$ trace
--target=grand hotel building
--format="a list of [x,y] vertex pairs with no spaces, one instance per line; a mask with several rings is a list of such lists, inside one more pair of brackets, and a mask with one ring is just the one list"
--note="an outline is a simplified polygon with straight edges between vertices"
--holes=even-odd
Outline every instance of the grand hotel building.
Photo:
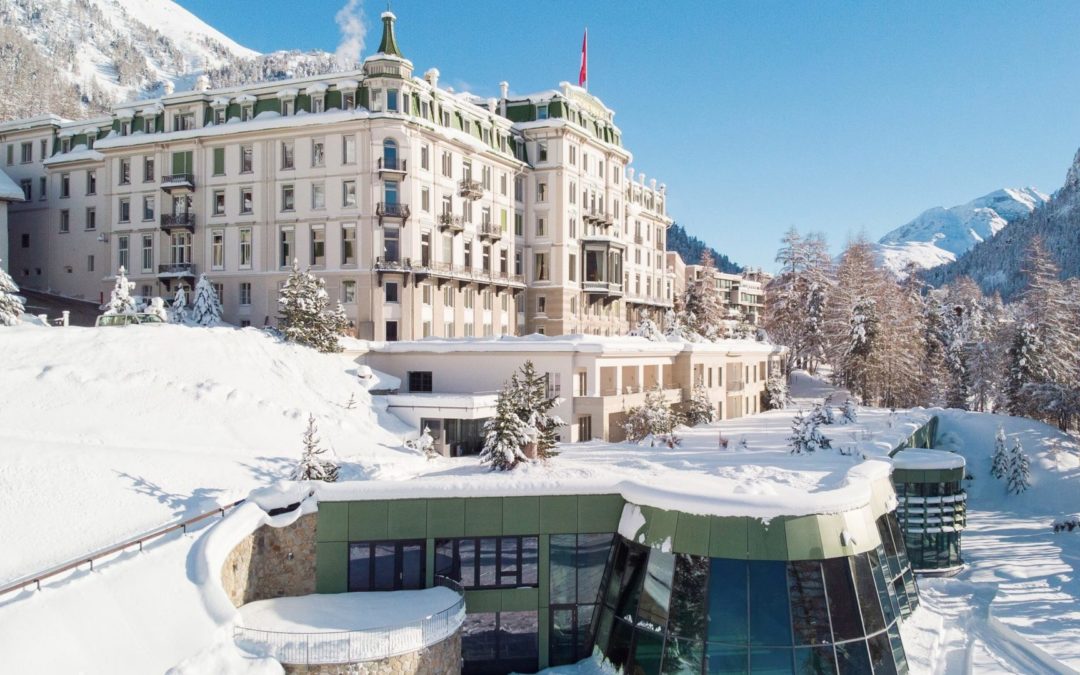
[[203,273],[218,287],[227,321],[240,325],[275,324],[278,290],[294,260],[325,279],[331,300],[343,302],[360,338],[387,340],[531,333],[612,335],[626,333],[642,315],[661,316],[672,303],[675,273],[667,268],[664,250],[668,219],[664,186],[635,173],[610,109],[592,94],[569,84],[531,96],[511,96],[505,82],[499,98],[485,99],[439,87],[435,68],[417,78],[396,44],[393,14],[386,12],[380,48],[356,71],[215,90],[202,80],[193,90],[115,106],[109,116],[75,121],[46,116],[0,124],[0,163],[28,199],[9,208],[9,270],[19,285],[98,303],[107,297],[118,268],[125,267],[138,295],[172,297],[180,284],[191,286]]

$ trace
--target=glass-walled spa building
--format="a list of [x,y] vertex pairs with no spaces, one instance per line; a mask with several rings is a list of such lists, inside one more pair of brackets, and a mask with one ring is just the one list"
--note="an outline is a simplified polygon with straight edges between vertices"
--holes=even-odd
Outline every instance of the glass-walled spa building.
[[914,569],[921,572],[945,573],[959,568],[963,563],[961,552],[961,536],[966,524],[966,494],[962,486],[965,474],[965,458],[959,454],[943,450],[914,448],[901,451],[893,457],[894,468],[893,479],[898,500],[897,514],[905,536],[905,544]]

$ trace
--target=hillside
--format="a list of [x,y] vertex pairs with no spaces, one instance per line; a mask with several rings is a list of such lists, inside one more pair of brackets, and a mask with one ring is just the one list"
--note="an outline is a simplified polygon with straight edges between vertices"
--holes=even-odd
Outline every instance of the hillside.
[[1033,236],[1041,236],[1061,269],[1063,278],[1080,276],[1080,211],[1076,207],[1080,200],[1080,151],[1068,169],[1064,186],[1047,201],[1028,215],[1010,223],[991,238],[977,244],[955,261],[927,271],[923,276],[931,285],[938,286],[948,283],[961,276],[970,276],[988,293],[1000,292],[1004,300],[1012,299],[1024,286],[1026,282],[1022,270],[1025,252]]
[[743,268],[730,260],[727,256],[706,245],[704,241],[690,234],[679,223],[675,223],[668,229],[666,250],[679,253],[684,263],[689,264],[698,264],[702,253],[706,249],[710,250],[718,271],[737,274],[742,272]]
[[1048,197],[1034,188],[1026,188],[997,190],[964,204],[948,208],[936,207],[925,211],[911,221],[883,236],[875,247],[880,263],[894,274],[903,275],[910,264],[920,269],[927,269],[952,262],[978,244],[993,237],[1010,223],[1022,218],[1047,201]]
[[312,74],[339,69],[335,56],[322,52],[279,52],[264,55],[242,46],[210,26],[172,0],[3,0],[0,4],[0,91],[6,92],[0,103],[0,120],[26,117],[50,112],[70,117],[102,112],[115,102],[162,94],[164,83],[171,82],[177,91],[190,89],[199,73],[209,74],[213,87]]

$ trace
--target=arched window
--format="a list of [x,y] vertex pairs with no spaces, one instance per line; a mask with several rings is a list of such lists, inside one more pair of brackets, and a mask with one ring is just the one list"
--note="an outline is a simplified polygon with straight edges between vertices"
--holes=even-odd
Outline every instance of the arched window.
[[393,170],[398,170],[398,150],[397,143],[391,139],[386,139],[383,144],[383,168]]

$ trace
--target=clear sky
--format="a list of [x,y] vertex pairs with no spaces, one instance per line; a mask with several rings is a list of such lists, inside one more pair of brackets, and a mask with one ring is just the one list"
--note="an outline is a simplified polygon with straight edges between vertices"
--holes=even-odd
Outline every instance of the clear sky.
[[[1080,3],[1070,2],[740,2],[663,0],[651,2],[478,0],[474,2],[394,0],[399,46],[420,73],[433,65],[441,71],[441,84],[491,96],[505,78],[515,94],[555,87],[561,80],[576,82],[583,27],[589,26],[589,88],[613,109],[637,169],[668,185],[670,215],[738,263],[770,268],[780,235],[789,227],[824,232],[835,249],[860,231],[875,239],[929,207],[959,204],[998,188],[1030,185],[1049,193],[1060,187],[1080,140]],[[282,49],[336,49],[341,39],[334,17],[346,0],[178,0],[182,5],[243,45],[264,52]],[[364,57],[379,45],[378,15],[387,5],[369,0],[363,6],[368,28]]]

